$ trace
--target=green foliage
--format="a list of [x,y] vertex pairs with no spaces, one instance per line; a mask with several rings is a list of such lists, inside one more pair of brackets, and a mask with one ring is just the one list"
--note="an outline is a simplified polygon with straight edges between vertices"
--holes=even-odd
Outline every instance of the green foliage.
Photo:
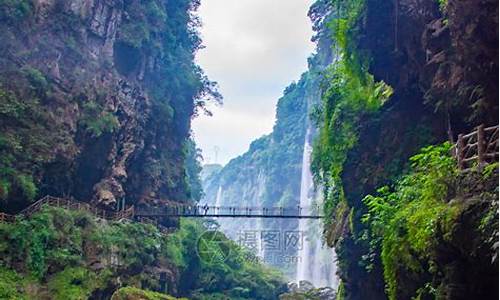
[[330,66],[327,75],[328,83],[327,88],[323,95],[323,101],[321,110],[319,138],[315,139],[312,163],[312,169],[316,182],[320,182],[324,186],[325,198],[325,214],[331,216],[339,202],[343,200],[343,191],[340,177],[348,152],[357,142],[358,137],[357,126],[362,116],[376,111],[392,94],[392,88],[383,82],[375,82],[373,76],[368,72],[369,60],[367,56],[356,51],[356,24],[363,14],[364,0],[351,0],[337,3],[339,17],[331,21],[329,25],[334,33],[334,39],[339,55],[339,60]]
[[92,292],[96,287],[96,274],[84,268],[80,267],[69,267],[58,273],[50,279],[47,285],[51,295],[51,299],[58,300],[77,300],[88,299]]
[[47,122],[47,114],[40,104],[39,97],[43,94],[38,94],[41,90],[45,91],[48,87],[42,78],[37,77],[40,73],[34,69],[26,69],[25,76],[29,78],[33,77],[33,81],[24,85],[21,78],[16,83],[27,87],[20,96],[0,86],[0,199],[7,199],[11,193],[20,199],[33,200],[37,193],[36,179],[33,175],[39,168],[51,158],[53,149],[51,143],[57,138],[61,139],[56,130],[50,130],[50,126]]
[[[0,99],[3,101],[0,101],[0,115],[4,118],[11,118],[16,119],[23,118],[27,112],[26,112],[29,105],[32,105],[36,103],[27,103],[23,101],[18,100],[15,94],[11,92],[7,91],[3,89],[0,89]],[[1,144],[5,144],[6,142],[2,140]]]
[[0,267],[0,299],[23,300],[27,300],[31,298],[23,292],[26,286],[29,282],[29,280],[24,278],[19,274],[14,271],[1,266]]
[[101,105],[93,101],[88,101],[83,104],[83,116],[81,119],[81,123],[86,129],[93,137],[98,137],[105,133],[111,133],[119,127],[119,122],[116,116],[110,112],[104,111]]
[[[202,243],[206,247],[199,252],[199,238],[206,231],[198,222],[182,219],[180,229],[168,238],[167,247],[166,251],[173,260],[181,269],[184,274],[180,277],[190,281],[194,284],[189,288],[196,291],[193,295],[193,299],[211,299],[213,295],[220,293],[229,296],[228,299],[274,299],[278,294],[283,282],[279,273],[266,267],[258,262],[255,257],[241,248],[235,243],[218,233],[219,243]],[[229,254],[226,259],[217,259],[209,260],[201,259],[199,253],[217,253],[222,251]],[[218,247],[230,247],[223,250]],[[193,270],[199,270],[199,273],[193,273]],[[212,299],[225,299],[216,297]]]
[[483,178],[486,179],[490,178],[495,172],[495,171],[498,172],[499,164],[498,162],[494,162],[496,163],[487,164],[489,165],[485,166],[482,172]]
[[368,195],[363,200],[368,209],[368,213],[363,217],[363,222],[369,225],[369,232],[364,234],[364,238],[369,240],[372,252],[381,247],[381,255],[389,299],[396,299],[398,284],[398,271],[405,270],[416,273],[420,273],[428,271],[423,269],[420,260],[431,260],[429,251],[437,242],[434,236],[437,230],[438,223],[445,237],[459,211],[459,206],[446,203],[450,188],[458,174],[455,161],[450,155],[451,144],[445,143],[441,145],[423,148],[420,153],[411,158],[412,171],[398,180],[394,188],[384,187],[380,188],[376,196]]
[[45,77],[38,69],[30,67],[25,67],[24,69],[23,67],[23,72],[29,81],[32,89],[38,92],[39,93],[41,93],[47,90],[49,86],[49,84],[46,78]]
[[179,299],[167,295],[151,291],[141,289],[133,287],[123,287],[116,291],[113,295],[111,300],[125,300],[132,299],[153,300],[172,300]]
[[31,175],[27,175],[19,172],[11,168],[5,167],[0,169],[0,174],[3,178],[0,179],[0,199],[6,199],[9,195],[12,189],[18,189],[25,198],[30,201],[33,201],[38,193],[38,189]]
[[33,4],[31,0],[0,0],[0,22],[5,21],[13,24],[22,20],[32,13],[33,9]]
[[80,260],[80,256],[82,252],[81,237],[82,228],[77,226],[70,226],[75,223],[75,219],[80,218],[77,214],[69,214],[59,209],[49,208],[27,220],[21,220],[14,224],[2,224],[0,227],[0,237],[3,244],[0,248],[3,256],[13,261],[20,260],[25,261],[28,270],[37,278],[41,278],[45,276],[49,265],[62,267],[64,266],[77,264]]
[[448,4],[448,0],[437,0],[439,7],[440,11],[444,14],[446,13],[446,11]]
[[189,195],[192,200],[198,202],[203,195],[203,188],[201,183],[200,174],[202,170],[201,162],[203,158],[202,159],[201,149],[197,148],[194,140],[190,139],[186,142],[185,149],[186,155],[185,153],[186,160],[185,164],[186,174],[186,180],[188,184],[189,190]]
[[345,298],[345,289],[343,281],[340,281],[340,283],[338,287],[336,296],[336,300],[344,300]]
[[121,31],[120,40],[131,46],[136,48],[140,48],[143,42],[149,40],[149,32],[145,25],[140,23],[126,23],[121,27]]
[[[14,223],[0,223],[0,265],[29,272],[22,277],[33,276],[35,285],[46,285],[51,299],[87,299],[94,291],[107,288],[111,279],[117,276],[116,270],[127,274],[128,270],[133,273],[143,270],[148,266],[156,266],[159,262],[170,267],[176,266],[181,274],[181,281],[192,281],[192,285],[183,286],[182,292],[186,294],[200,295],[200,299],[205,296],[218,293],[229,295],[237,295],[242,299],[275,299],[283,283],[278,273],[267,268],[253,259],[248,259],[248,254],[220,233],[220,238],[230,247],[232,255],[225,261],[221,260],[211,264],[201,260],[197,251],[198,239],[205,230],[201,223],[182,219],[179,231],[165,237],[154,226],[136,223],[119,222],[97,223],[94,218],[86,213],[70,211],[58,208],[47,207],[27,219],[18,220]],[[120,267],[116,269],[106,268],[101,271],[92,271],[87,267],[89,263],[85,253],[91,248],[101,261],[106,261],[112,254],[116,257]],[[15,280],[16,273],[0,269],[0,278],[6,277],[0,284],[0,289],[4,281],[9,283]],[[12,288],[1,292],[14,295],[21,286],[9,284]],[[153,282],[158,279],[146,277]],[[209,247],[219,247],[215,243]]]

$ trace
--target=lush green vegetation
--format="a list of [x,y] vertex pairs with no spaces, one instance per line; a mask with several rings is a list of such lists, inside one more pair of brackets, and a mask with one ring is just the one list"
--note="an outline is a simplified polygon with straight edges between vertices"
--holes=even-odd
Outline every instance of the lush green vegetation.
[[[168,105],[174,110],[191,110],[182,106],[190,103],[190,101],[184,102],[181,98],[196,100],[195,106],[203,110],[205,106],[205,100],[210,99],[221,100],[221,95],[217,92],[215,83],[209,81],[201,69],[192,62],[195,53],[201,46],[201,40],[197,31],[200,24],[198,17],[194,13],[200,5],[199,1],[186,0],[171,2],[156,0],[149,0],[145,1],[126,1],[125,10],[129,17],[123,23],[119,30],[117,43],[127,46],[123,48],[117,47],[116,54],[119,58],[121,54],[127,55],[132,58],[127,60],[124,70],[135,71],[139,63],[140,57],[139,53],[146,52],[155,57],[163,57],[157,63],[157,70],[146,74],[146,81],[154,100],[160,105]],[[171,80],[160,80],[168,76]]]
[[111,300],[125,300],[132,299],[155,300],[175,300],[177,299],[182,300],[179,298],[175,298],[164,294],[132,287],[124,287],[116,291],[111,298]]
[[[183,219],[179,230],[168,238],[166,247],[168,255],[181,271],[181,288],[185,291],[193,291],[191,297],[195,299],[274,299],[283,288],[283,284],[278,273],[258,263],[254,256],[241,248],[234,242],[226,238],[221,234],[209,233],[209,239],[218,242],[202,243],[200,239],[206,230],[199,223]],[[226,254],[215,258],[209,255],[222,252]],[[202,247],[211,247],[214,249],[207,249]]]
[[440,11],[443,13],[447,12],[446,11],[446,8],[448,4],[448,0],[437,0],[439,7]]
[[186,142],[185,149],[185,155],[186,159],[185,163],[186,173],[186,180],[189,190],[190,200],[198,202],[203,195],[203,189],[200,176],[200,173],[202,170],[201,162],[203,158],[201,153],[201,149],[197,148],[194,140],[190,139]]
[[418,154],[411,158],[412,169],[410,173],[404,176],[391,188],[386,186],[379,189],[377,195],[367,195],[364,200],[368,208],[368,212],[364,217],[363,221],[369,225],[369,229],[365,234],[365,238],[369,239],[373,252],[381,246],[381,255],[389,299],[396,299],[398,284],[398,273],[406,271],[420,273],[428,271],[423,269],[422,261],[430,261],[429,268],[433,268],[430,249],[436,247],[439,242],[436,238],[437,233],[446,237],[452,226],[459,211],[459,205],[446,203],[458,174],[455,160],[449,155],[451,144],[447,143],[442,145],[426,147]]
[[333,30],[335,47],[339,60],[331,65],[327,71],[328,85],[324,93],[318,121],[320,128],[320,132],[314,146],[312,168],[316,181],[324,186],[325,198],[325,214],[332,217],[339,202],[343,201],[343,189],[340,177],[347,153],[357,142],[357,126],[362,116],[375,111],[392,95],[392,89],[383,82],[376,82],[373,77],[368,71],[369,63],[369,56],[356,51],[356,24],[362,15],[364,7],[364,0],[337,1],[336,4],[338,16],[331,21],[329,25]]
[[[229,299],[275,299],[283,284],[279,274],[250,259],[249,254],[240,249],[237,245],[220,234],[218,239],[224,243],[210,243],[211,251],[217,253],[222,244],[229,247],[231,255],[225,259],[209,261],[203,260],[197,249],[199,237],[205,232],[205,228],[197,222],[182,219],[180,229],[172,235],[164,236],[153,226],[144,224],[121,222],[102,223],[86,213],[47,207],[41,212],[34,215],[29,219],[19,220],[12,224],[0,223],[0,277],[6,288],[0,291],[14,298],[30,298],[29,292],[38,289],[46,290],[51,299],[87,299],[94,293],[104,291],[114,285],[115,277],[120,274],[123,286],[137,286],[141,284],[147,288],[154,290],[159,288],[158,275],[147,270],[153,267],[174,268],[180,277],[178,290],[182,294],[194,299],[207,299],[225,297]],[[96,260],[102,265],[97,269],[90,267]],[[33,285],[33,289],[27,289],[27,285]]]
[[[17,94],[0,84],[0,138],[0,199],[6,199],[10,196],[15,195],[30,201],[34,199],[38,190],[34,175],[51,157],[51,143],[58,138],[58,130],[51,130],[52,125],[48,121],[48,114],[40,103],[48,91],[49,87],[45,78],[37,69],[27,68],[17,73],[18,79],[14,84],[25,88]],[[64,138],[63,134],[60,138]]]

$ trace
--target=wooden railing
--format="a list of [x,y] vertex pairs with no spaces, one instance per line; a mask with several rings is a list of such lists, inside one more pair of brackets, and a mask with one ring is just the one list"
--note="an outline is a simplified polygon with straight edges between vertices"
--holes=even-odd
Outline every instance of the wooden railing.
[[4,222],[7,223],[11,223],[15,221],[15,216],[0,212],[0,223]]
[[487,164],[498,161],[499,155],[499,126],[485,127],[481,125],[476,128],[476,130],[468,134],[460,134],[456,143],[453,148],[453,153],[457,160],[459,169],[464,170],[469,170],[476,166],[480,169],[484,167]]
[[14,222],[17,217],[31,217],[35,213],[40,211],[45,206],[49,206],[88,212],[96,217],[109,220],[132,219],[134,216],[134,207],[132,206],[125,210],[121,211],[117,211],[107,210],[93,206],[88,203],[78,201],[73,199],[61,198],[50,196],[45,196],[29,206],[16,215],[11,215],[0,212],[0,222]]

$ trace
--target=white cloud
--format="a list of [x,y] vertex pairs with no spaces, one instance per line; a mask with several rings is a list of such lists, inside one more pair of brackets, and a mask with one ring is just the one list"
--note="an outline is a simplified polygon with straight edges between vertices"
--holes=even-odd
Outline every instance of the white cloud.
[[199,11],[203,24],[201,32],[206,48],[199,52],[197,60],[211,79],[218,82],[225,101],[223,108],[214,109],[214,117],[201,116],[193,121],[193,131],[198,145],[203,151],[205,156],[214,160],[214,146],[219,147],[218,162],[224,163],[246,151],[251,141],[271,131],[274,123],[275,105],[283,90],[291,81],[296,80],[307,67],[306,59],[313,50],[313,44],[309,41],[312,34],[307,16],[308,8],[314,0],[203,0]]

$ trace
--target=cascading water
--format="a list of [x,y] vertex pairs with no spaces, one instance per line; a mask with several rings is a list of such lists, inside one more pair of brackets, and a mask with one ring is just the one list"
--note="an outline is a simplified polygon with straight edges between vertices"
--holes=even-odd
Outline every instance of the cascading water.
[[223,186],[219,185],[216,197],[215,205],[216,207],[220,207],[221,206],[222,194],[222,187]]
[[[321,234],[322,230],[319,230],[322,225],[320,220],[315,220],[309,221],[302,218],[299,222],[299,230],[303,235],[303,242],[302,246],[298,252],[298,259],[296,275],[296,281],[306,280],[312,283],[316,287],[329,287],[336,288],[338,284],[338,280],[336,276],[336,266],[335,262],[336,258],[335,251],[329,247],[323,246]],[[311,155],[312,151],[311,142],[311,129],[308,125],[307,128],[304,145],[302,166],[300,199],[300,207],[312,207],[314,206],[321,207],[321,198],[316,197],[314,190],[312,175],[310,169]]]

